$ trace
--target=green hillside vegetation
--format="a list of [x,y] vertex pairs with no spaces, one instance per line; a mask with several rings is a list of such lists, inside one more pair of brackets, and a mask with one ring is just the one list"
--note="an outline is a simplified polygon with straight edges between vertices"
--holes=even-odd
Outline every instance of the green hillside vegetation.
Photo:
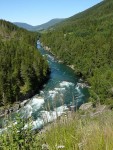
[[0,20],[0,107],[1,105],[5,105],[8,103],[13,103],[13,102],[21,100],[32,95],[43,83],[47,75],[48,69],[48,65],[44,58],[41,55],[37,50],[36,47],[37,34],[35,33],[29,32],[14,25],[9,22],[3,21],[5,20]]
[[79,75],[84,77],[88,81],[91,86],[90,91],[90,100],[91,100],[97,103],[102,103],[113,104],[113,0],[105,0],[100,3],[89,9],[83,12],[73,16],[69,18],[57,26],[55,27],[53,31],[49,31],[45,34],[43,34],[41,40],[43,44],[51,48],[51,52],[56,55],[58,59],[63,60],[63,62],[69,65],[73,65],[74,67],[75,72]]

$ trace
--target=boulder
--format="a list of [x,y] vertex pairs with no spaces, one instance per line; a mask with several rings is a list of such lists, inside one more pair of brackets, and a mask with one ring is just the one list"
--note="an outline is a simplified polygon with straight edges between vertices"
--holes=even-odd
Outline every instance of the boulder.
[[20,104],[15,104],[13,107],[13,112],[17,111],[20,107]]
[[5,113],[5,115],[8,115],[10,113],[8,108],[7,110],[6,108]]
[[49,150],[49,148],[48,144],[44,143],[43,145],[42,143],[42,150]]
[[68,106],[69,111],[75,111],[76,107],[75,105],[72,105]]
[[88,102],[90,103],[85,103],[80,106],[79,109],[84,111],[92,108],[93,106],[92,102]]
[[29,99],[25,100],[19,104],[21,105],[19,106],[24,107],[29,101]]
[[97,105],[95,112],[93,114],[93,112],[89,115],[92,117],[102,114],[106,109],[107,111],[107,106],[105,105],[99,105],[98,107]]
[[3,117],[5,113],[5,109],[0,109],[0,117]]

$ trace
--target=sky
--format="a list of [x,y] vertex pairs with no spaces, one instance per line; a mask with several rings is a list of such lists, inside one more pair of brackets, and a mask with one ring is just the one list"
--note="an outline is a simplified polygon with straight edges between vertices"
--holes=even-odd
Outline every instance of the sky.
[[39,25],[45,23],[50,20],[56,18],[67,18],[76,14],[89,8],[98,3],[102,1],[103,0],[0,0],[0,19],[3,19],[12,22],[22,22],[27,23],[31,25]]

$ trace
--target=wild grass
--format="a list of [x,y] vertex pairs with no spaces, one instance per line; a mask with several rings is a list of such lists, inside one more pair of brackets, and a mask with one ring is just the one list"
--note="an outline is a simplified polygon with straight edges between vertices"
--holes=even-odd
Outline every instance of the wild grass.
[[54,150],[61,149],[57,147],[63,146],[62,147],[62,149],[69,150],[113,150],[113,113],[112,111],[108,111],[104,113],[94,117],[93,118],[89,116],[83,116],[81,117],[79,113],[74,113],[70,115],[69,114],[56,122],[50,125],[49,129],[44,133],[42,134],[43,138],[43,142],[44,140],[48,146],[50,150]]
[[55,121],[44,128],[39,132],[35,134],[33,133],[35,132],[31,132],[31,129],[30,124],[28,128],[23,130],[23,126],[25,125],[25,122],[18,118],[18,122],[16,125],[12,124],[10,128],[2,134],[0,136],[0,150],[39,150],[43,149],[48,150],[46,149],[53,150],[63,149],[66,150],[113,150],[113,112],[108,110],[91,118],[90,113],[83,115],[83,113],[79,112],[68,112],[60,118],[59,118]]

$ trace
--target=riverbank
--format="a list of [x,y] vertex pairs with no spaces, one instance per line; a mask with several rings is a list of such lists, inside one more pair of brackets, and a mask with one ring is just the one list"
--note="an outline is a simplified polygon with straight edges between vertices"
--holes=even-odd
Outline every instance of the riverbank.
[[49,68],[48,71],[47,76],[43,79],[42,84],[41,84],[37,86],[39,87],[34,90],[30,91],[25,95],[21,96],[20,101],[15,102],[11,104],[8,104],[4,106],[0,106],[0,118],[1,118],[7,115],[12,113],[13,111],[13,113],[17,111],[21,108],[25,106],[31,99],[32,97],[39,93],[39,91],[41,91],[42,90],[44,85],[47,83],[50,78],[50,72],[51,72]]
[[[83,87],[90,88],[91,88],[91,87],[87,80],[86,81],[86,77],[85,79],[81,72],[76,73],[76,67],[75,69],[74,65],[71,65],[65,64],[72,69],[77,75],[80,79],[79,82],[81,82],[77,85],[79,86],[83,88]],[[47,46],[43,45],[43,43],[40,43],[41,46],[47,51],[54,56],[59,63],[66,64],[56,56],[55,56],[53,52],[52,54],[51,48]]]

